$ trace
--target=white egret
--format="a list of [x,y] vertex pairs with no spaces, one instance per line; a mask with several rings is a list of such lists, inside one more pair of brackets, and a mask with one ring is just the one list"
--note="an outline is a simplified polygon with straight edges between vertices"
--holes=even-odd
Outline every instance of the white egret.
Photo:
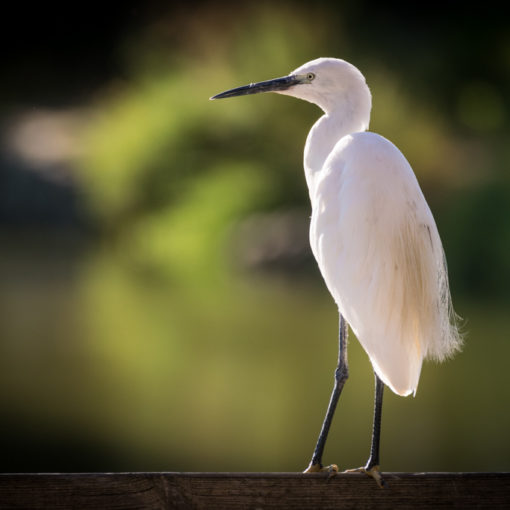
[[310,231],[311,247],[325,282],[338,307],[340,315],[339,353],[334,386],[327,412],[312,459],[306,471],[337,470],[336,464],[324,469],[322,462],[322,454],[337,402],[348,375],[347,354],[347,333],[349,324],[369,357],[374,369],[376,382],[374,419],[370,455],[367,464],[358,470],[372,476],[381,487],[383,481],[379,471],[379,444],[383,389],[385,384],[398,395],[405,396],[416,392],[423,360],[427,358],[442,360],[460,348],[461,342],[451,302],[445,257],[436,224],[411,167],[397,147],[380,135],[367,131],[371,112],[371,94],[363,76],[357,68],[342,59],[320,58],[303,65],[284,77],[231,89],[210,98],[215,99],[265,92],[273,92],[292,96],[317,104],[325,113],[311,129],[304,149],[304,167],[312,208]]

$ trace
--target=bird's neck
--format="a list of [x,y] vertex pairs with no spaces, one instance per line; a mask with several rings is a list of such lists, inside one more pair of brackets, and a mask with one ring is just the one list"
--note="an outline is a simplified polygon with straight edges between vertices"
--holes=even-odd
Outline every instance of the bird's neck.
[[354,115],[352,111],[337,110],[324,114],[314,125],[310,131],[305,145],[304,160],[305,175],[311,199],[313,197],[317,178],[327,158],[332,151],[338,141],[347,135],[357,132],[364,131],[368,128],[369,120],[369,109],[362,119],[360,115]]

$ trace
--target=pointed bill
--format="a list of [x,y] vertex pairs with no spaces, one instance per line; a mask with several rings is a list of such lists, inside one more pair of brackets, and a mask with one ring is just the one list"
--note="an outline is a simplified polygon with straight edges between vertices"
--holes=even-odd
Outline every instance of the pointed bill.
[[291,75],[283,77],[251,84],[231,89],[220,93],[210,98],[212,100],[238,96],[268,92],[276,92],[286,90],[295,85],[302,83],[302,77],[295,75]]

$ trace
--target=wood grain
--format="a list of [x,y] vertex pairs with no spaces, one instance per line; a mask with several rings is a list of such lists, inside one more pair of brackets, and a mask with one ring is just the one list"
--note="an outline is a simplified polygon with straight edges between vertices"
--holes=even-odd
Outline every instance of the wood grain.
[[384,473],[388,488],[380,489],[372,479],[360,474],[339,474],[331,478],[323,474],[275,473],[167,473],[32,474],[0,474],[0,509],[7,509],[118,509],[205,509],[209,510],[250,509],[324,509],[410,509],[414,510],[451,508],[466,509],[510,509],[510,473]]

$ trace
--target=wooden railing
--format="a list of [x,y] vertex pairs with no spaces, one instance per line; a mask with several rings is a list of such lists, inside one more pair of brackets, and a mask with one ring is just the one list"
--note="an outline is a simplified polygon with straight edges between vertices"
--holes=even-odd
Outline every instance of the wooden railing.
[[463,509],[510,509],[510,473],[383,473],[388,487],[380,489],[372,479],[360,474],[338,474],[330,478],[326,474],[271,473],[162,473],[29,474],[0,474],[0,509],[91,509],[98,510],[121,509],[205,509],[209,510],[250,509],[378,509],[410,509],[414,510],[454,508]]

